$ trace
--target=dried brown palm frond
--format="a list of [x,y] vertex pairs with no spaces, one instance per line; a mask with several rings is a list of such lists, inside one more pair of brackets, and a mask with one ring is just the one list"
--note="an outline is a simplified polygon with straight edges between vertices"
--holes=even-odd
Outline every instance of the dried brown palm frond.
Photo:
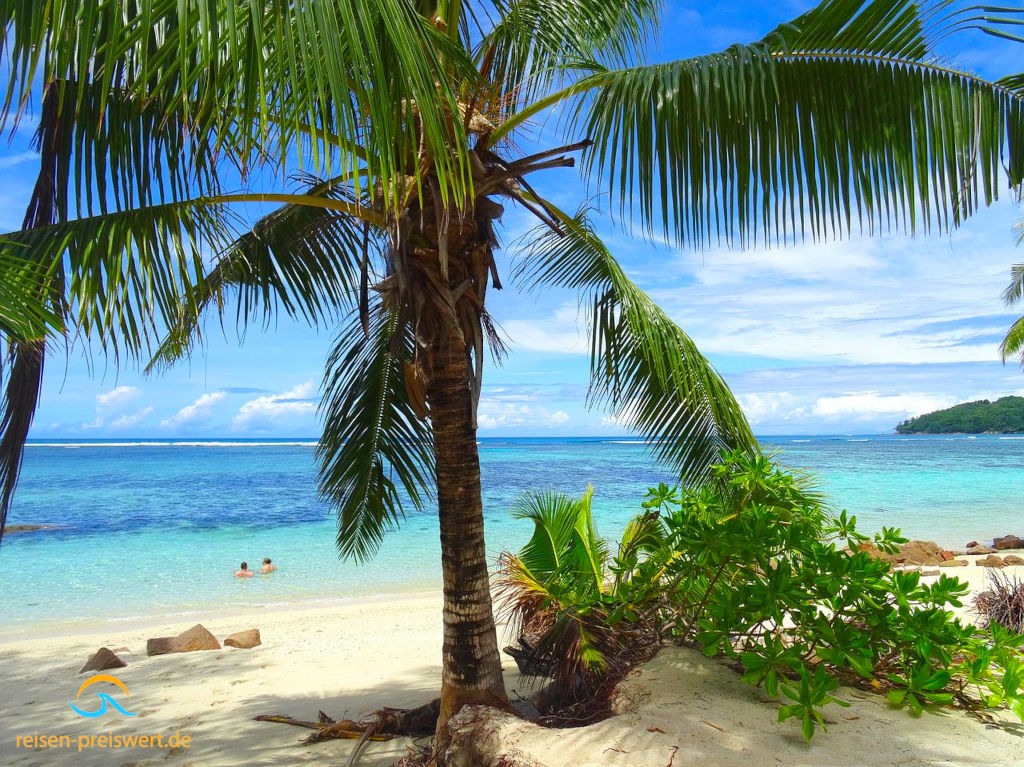
[[1017,577],[992,570],[988,575],[989,589],[977,595],[974,599],[974,605],[986,623],[995,622],[1016,633],[1024,633],[1024,583]]

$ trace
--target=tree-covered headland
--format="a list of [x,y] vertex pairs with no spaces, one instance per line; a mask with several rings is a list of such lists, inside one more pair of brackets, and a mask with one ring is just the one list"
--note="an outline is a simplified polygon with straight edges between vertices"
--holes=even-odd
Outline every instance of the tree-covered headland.
[[1006,396],[995,401],[981,400],[961,404],[906,420],[896,427],[896,433],[901,434],[994,433],[1024,433],[1024,397],[1014,396]]

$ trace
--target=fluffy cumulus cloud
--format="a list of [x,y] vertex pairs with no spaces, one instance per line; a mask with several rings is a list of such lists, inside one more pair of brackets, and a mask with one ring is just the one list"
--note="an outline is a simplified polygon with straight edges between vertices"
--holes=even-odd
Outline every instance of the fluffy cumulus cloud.
[[101,393],[96,396],[96,404],[98,409],[115,409],[123,405],[136,399],[141,393],[139,388],[133,386],[121,385],[109,391]]
[[316,408],[315,388],[312,381],[306,381],[283,393],[266,395],[245,402],[239,409],[232,422],[233,428],[237,431],[258,431],[287,426],[297,429],[308,426]]
[[912,238],[894,235],[873,239],[858,237],[848,241],[736,252],[723,250],[673,256],[686,284],[673,285],[664,280],[648,285],[649,291],[693,337],[704,352],[714,355],[742,355],[791,361],[866,364],[984,362],[996,359],[998,342],[1015,315],[1002,305],[1001,292],[1009,277],[1009,266],[1019,259],[1011,226],[1015,212],[1010,206],[999,206],[981,214],[951,237]]
[[590,350],[589,340],[584,323],[585,315],[576,304],[565,304],[556,309],[551,316],[539,319],[514,318],[501,321],[501,326],[507,335],[510,348],[514,351],[525,350],[574,355],[589,354]]
[[947,407],[956,403],[951,397],[926,393],[883,394],[875,391],[845,393],[837,396],[820,397],[815,401],[812,411],[814,415],[826,418],[847,417],[870,419],[879,416],[908,416],[929,412]]
[[552,410],[540,405],[530,405],[514,402],[490,401],[481,399],[478,417],[478,424],[481,431],[496,430],[522,430],[528,432],[532,429],[549,429],[567,424],[571,417],[563,410]]
[[227,395],[222,391],[203,393],[192,403],[182,408],[175,414],[161,421],[161,425],[166,428],[177,429],[184,427],[197,425],[205,421],[214,411],[216,405],[224,400]]
[[[80,424],[79,429],[83,431],[94,431],[106,428],[117,430],[139,423],[152,412],[152,408],[144,408],[129,416],[123,412],[127,406],[140,396],[141,390],[135,386],[122,385],[108,391],[99,393],[95,397],[95,411],[94,418]],[[129,420],[134,416],[139,416],[133,421]]]
[[111,430],[125,430],[137,427],[153,412],[154,408],[150,405],[130,414],[125,414],[113,419],[110,423]]

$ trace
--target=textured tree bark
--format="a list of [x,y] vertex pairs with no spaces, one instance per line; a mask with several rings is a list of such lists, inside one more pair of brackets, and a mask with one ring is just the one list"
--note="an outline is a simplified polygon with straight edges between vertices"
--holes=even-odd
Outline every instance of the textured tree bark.
[[466,704],[482,704],[504,707],[507,703],[498,649],[485,547],[479,460],[473,414],[467,347],[455,328],[449,325],[434,344],[431,370],[427,387],[434,436],[444,592],[444,627],[442,687],[435,745],[437,752],[447,743],[447,721]]
[[[6,362],[9,367],[6,387],[0,400],[0,540],[19,476],[26,441],[40,397],[46,347],[43,339],[11,342]],[[22,225],[25,230],[44,226],[67,220],[67,170],[71,150],[67,143],[68,136],[60,117],[60,83],[50,82],[45,88],[36,140],[40,153],[40,168]],[[63,293],[63,272],[58,269],[51,285],[39,285],[39,296],[45,300],[50,291]]]

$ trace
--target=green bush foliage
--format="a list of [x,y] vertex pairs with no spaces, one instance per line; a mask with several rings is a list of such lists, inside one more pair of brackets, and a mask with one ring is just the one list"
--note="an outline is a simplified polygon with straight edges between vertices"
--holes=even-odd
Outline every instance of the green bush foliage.
[[[715,467],[713,481],[700,489],[682,491],[662,485],[649,491],[642,513],[630,524],[616,553],[598,537],[589,514],[589,490],[586,498],[586,536],[550,533],[568,526],[552,508],[532,515],[536,535],[519,556],[506,555],[502,586],[507,607],[540,633],[557,626],[576,625],[578,636],[598,636],[600,641],[557,644],[558,653],[580,650],[571,664],[555,653],[547,670],[560,688],[582,694],[627,655],[636,641],[670,639],[700,647],[707,655],[734,658],[743,668],[743,679],[780,698],[779,721],[796,718],[807,740],[824,724],[822,709],[828,704],[849,705],[835,696],[840,684],[859,684],[885,694],[891,704],[919,714],[929,705],[1007,706],[1024,720],[1024,658],[1018,650],[1024,639],[993,620],[985,629],[959,620],[952,611],[969,591],[964,583],[945,575],[928,585],[917,572],[902,572],[860,550],[868,542],[891,553],[904,541],[897,530],[885,529],[871,539],[857,532],[855,516],[831,513],[805,480],[777,468],[769,457],[732,453]],[[565,565],[540,570],[520,567],[533,558],[543,540]],[[558,676],[565,669],[574,675],[573,685]],[[521,609],[528,594],[531,607]]]

